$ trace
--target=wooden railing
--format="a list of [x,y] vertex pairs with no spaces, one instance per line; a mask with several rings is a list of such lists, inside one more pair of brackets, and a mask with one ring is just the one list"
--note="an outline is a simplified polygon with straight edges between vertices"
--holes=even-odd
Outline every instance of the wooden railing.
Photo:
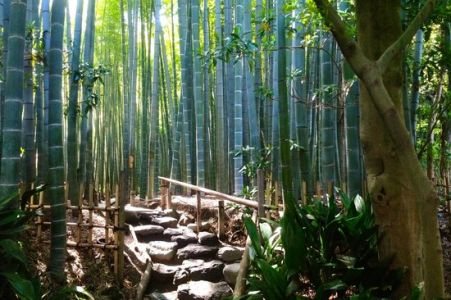
[[197,203],[196,208],[197,208],[196,219],[198,232],[201,232],[201,218],[202,202],[201,195],[208,195],[216,197],[216,199],[210,199],[218,201],[218,235],[220,238],[224,236],[224,222],[225,218],[224,205],[224,200],[249,207],[257,210],[259,216],[264,216],[265,210],[270,207],[265,207],[264,200],[263,184],[259,182],[258,201],[255,201],[240,197],[225,194],[217,191],[172,179],[164,177],[158,177],[160,180],[161,206],[163,208],[172,208],[172,201],[170,193],[169,186],[171,184],[177,185],[196,192]]

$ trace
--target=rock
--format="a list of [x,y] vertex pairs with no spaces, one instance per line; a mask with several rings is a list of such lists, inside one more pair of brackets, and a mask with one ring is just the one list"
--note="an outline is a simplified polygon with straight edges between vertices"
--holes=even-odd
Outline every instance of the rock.
[[205,261],[201,259],[185,259],[182,263],[181,268],[189,268],[200,265],[205,263]]
[[220,281],[222,278],[224,266],[223,262],[216,260],[205,262],[199,264],[187,266],[183,266],[175,273],[174,280],[174,285],[178,285],[189,281],[196,280],[201,280],[201,279],[214,282]]
[[210,258],[215,255],[218,249],[217,247],[206,246],[202,245],[194,244],[190,244],[182,248],[177,251],[177,257],[180,261],[182,259],[195,258]]
[[152,294],[145,296],[144,295],[144,300],[177,300],[177,291],[173,291],[171,292],[162,293],[154,292]]
[[170,240],[177,243],[179,248],[185,247],[186,245],[190,244],[197,243],[197,239],[194,233],[193,234],[193,235],[186,234],[182,235],[172,236]]
[[[201,230],[207,231],[211,226],[211,224],[207,221],[201,223]],[[187,225],[188,228],[195,232],[197,232],[197,223],[191,223]]]
[[218,300],[223,298],[232,294],[231,288],[229,286],[226,282],[222,282],[214,283],[206,281],[192,281],[185,284],[179,285],[177,290],[178,298],[180,300]]
[[198,235],[198,240],[201,245],[212,246],[214,246],[218,244],[219,242],[218,238],[215,234],[208,232],[200,232]]
[[166,265],[164,264],[154,263],[152,267],[151,281],[159,282],[161,283],[165,283],[172,282],[174,278],[174,276],[179,269],[179,267]]
[[163,233],[163,235],[165,238],[169,238],[169,239],[173,236],[182,235],[184,234],[184,230],[181,228],[166,228]]
[[152,260],[154,260],[158,262],[166,262],[171,261],[174,257],[176,253],[177,247],[177,243],[173,242],[155,241],[153,241],[148,243],[147,247],[147,251],[150,256],[151,256]]
[[159,225],[165,228],[176,228],[177,226],[177,219],[176,219],[172,217],[156,217],[152,219],[152,223],[158,225]]
[[236,279],[238,275],[240,268],[240,263],[235,263],[233,264],[229,264],[224,267],[223,271],[223,275],[225,280],[229,285],[234,286],[236,282]]
[[141,225],[133,228],[135,232],[138,236],[144,236],[155,235],[163,233],[164,229],[162,226],[154,225]]
[[152,201],[148,203],[147,206],[148,208],[155,209],[159,207],[160,205],[160,201]]
[[182,226],[186,226],[191,223],[194,222],[194,217],[191,216],[186,214],[181,214],[181,216],[180,216],[178,224]]
[[219,249],[217,255],[219,259],[225,262],[233,262],[241,259],[244,251],[240,249],[233,247],[227,246]]
[[175,209],[166,209],[163,211],[163,215],[169,217],[176,218],[174,219],[179,219],[180,215]]

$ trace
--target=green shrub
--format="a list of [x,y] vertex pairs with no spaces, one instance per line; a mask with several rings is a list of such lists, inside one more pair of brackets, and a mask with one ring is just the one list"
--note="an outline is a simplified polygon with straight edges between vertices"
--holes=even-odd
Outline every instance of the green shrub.
[[259,230],[249,217],[245,218],[244,222],[252,242],[250,254],[252,263],[251,271],[248,277],[249,289],[247,297],[251,299],[302,299],[302,292],[310,288],[314,290],[316,299],[328,299],[332,294],[341,298],[362,299],[377,299],[388,297],[403,278],[405,271],[400,269],[394,270],[390,269],[392,260],[379,261],[377,243],[380,238],[371,207],[364,199],[358,196],[351,200],[347,195],[337,190],[341,200],[338,204],[334,199],[328,200],[327,204],[317,201],[302,207],[291,201],[279,224],[262,219],[259,225]]
[[[87,291],[80,287],[63,287],[53,292],[42,295],[41,287],[39,279],[31,275],[27,259],[21,242],[18,241],[18,236],[28,228],[28,222],[37,215],[37,211],[32,211],[16,208],[12,208],[18,206],[13,202],[17,200],[18,192],[8,197],[0,200],[0,256],[2,260],[0,264],[0,299],[12,299],[30,300],[49,299],[94,299]],[[40,191],[46,186],[42,186],[31,191],[27,191],[22,197],[22,207],[24,208],[27,201],[32,194]]]

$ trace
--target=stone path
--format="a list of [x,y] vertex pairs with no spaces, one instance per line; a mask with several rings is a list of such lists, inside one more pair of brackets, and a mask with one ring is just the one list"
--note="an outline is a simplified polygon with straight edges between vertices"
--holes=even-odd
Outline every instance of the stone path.
[[195,233],[196,227],[192,225],[195,221],[193,217],[175,210],[148,209],[128,206],[126,208],[126,222],[132,225],[139,243],[138,248],[144,249],[152,259],[153,264],[150,283],[144,299],[156,299],[167,300],[171,299],[194,300],[220,299],[231,294],[239,268],[239,263],[243,253],[243,248],[227,245],[218,240],[215,234],[208,232],[208,227],[199,233]]

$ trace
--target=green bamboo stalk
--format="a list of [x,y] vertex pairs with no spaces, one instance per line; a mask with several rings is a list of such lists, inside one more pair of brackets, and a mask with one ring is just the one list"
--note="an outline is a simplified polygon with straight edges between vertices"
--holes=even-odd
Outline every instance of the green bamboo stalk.
[[63,0],[53,2],[52,9],[51,41],[49,53],[49,156],[49,180],[48,195],[51,206],[51,213],[52,217],[51,226],[51,239],[49,271],[54,279],[59,282],[65,282],[66,238],[66,205],[64,197],[63,133],[62,106],[62,75],[63,53],[62,49],[63,43],[65,8],[66,2]]
[[[234,81],[235,90],[234,97],[234,151],[241,151],[243,147],[243,85],[244,87],[243,78],[243,57],[234,64],[234,72],[235,76]],[[243,156],[241,155],[235,155],[233,159],[234,165],[234,194],[240,194],[243,188],[243,176],[240,171],[243,165]],[[236,0],[235,17],[236,25],[234,29],[239,36],[242,36],[243,32],[244,6],[244,0]]]
[[82,23],[83,5],[84,1],[78,0],[75,21],[74,38],[72,54],[70,80],[70,85],[69,100],[67,122],[68,129],[67,140],[67,154],[68,158],[67,175],[67,179],[69,187],[68,196],[73,206],[78,203],[79,195],[79,185],[77,175],[77,155],[78,151],[77,136],[77,120],[78,98],[78,92],[80,76],[79,66],[80,62],[81,32]]
[[4,104],[4,112],[9,112],[4,114],[3,118],[2,137],[2,149],[0,179],[0,198],[5,198],[18,191],[18,186],[20,179],[19,173],[20,171],[20,149],[21,143],[22,121],[23,95],[23,81],[24,77],[23,64],[23,57],[25,42],[26,1],[22,0],[11,1],[10,13],[12,17],[10,23],[8,41],[8,52],[6,70],[5,97]]

